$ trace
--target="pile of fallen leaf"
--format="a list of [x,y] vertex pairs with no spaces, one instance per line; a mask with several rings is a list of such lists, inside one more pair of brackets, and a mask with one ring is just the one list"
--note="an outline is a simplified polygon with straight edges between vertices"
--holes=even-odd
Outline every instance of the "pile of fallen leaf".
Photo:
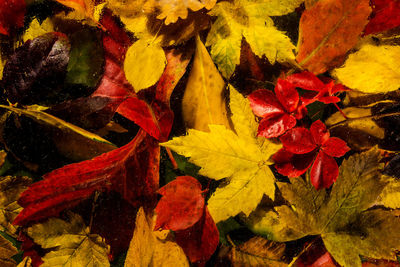
[[0,266],[271,266],[399,266],[400,253],[400,40],[400,0],[99,0],[0,0],[0,216]]

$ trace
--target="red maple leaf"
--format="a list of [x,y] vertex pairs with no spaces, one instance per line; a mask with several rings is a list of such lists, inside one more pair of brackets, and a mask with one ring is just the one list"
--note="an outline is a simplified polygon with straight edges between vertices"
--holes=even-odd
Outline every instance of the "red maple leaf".
[[219,232],[206,206],[201,185],[195,178],[188,176],[181,176],[159,189],[158,193],[162,196],[155,210],[157,214],[157,219],[155,229],[169,229],[175,231],[176,242],[182,247],[185,253],[189,258],[191,262],[198,262],[205,263],[213,254],[219,242]]
[[[280,151],[273,156],[278,172],[289,177],[296,177],[303,173],[312,165],[310,174],[311,182],[316,189],[329,188],[337,179],[339,171],[338,166],[333,157],[340,157],[350,150],[344,141],[335,137],[331,137],[324,124],[318,120],[311,125],[310,130],[302,127],[293,128],[279,138],[284,146]],[[300,154],[302,157],[295,156]]]
[[381,32],[400,26],[400,15],[399,17],[400,9],[400,1],[396,0],[371,0],[371,2],[373,9],[369,23],[366,26],[364,30],[364,35],[367,35]]
[[22,27],[24,24],[24,18],[26,10],[26,5],[24,0],[0,0],[0,34],[9,35],[10,31],[14,29]]
[[279,79],[275,87],[275,96],[271,91],[264,89],[260,89],[253,92],[248,97],[252,109],[255,115],[264,118],[259,122],[258,135],[268,138],[279,136],[296,125],[298,119],[302,119],[307,112],[305,105],[301,103],[299,95],[294,85],[285,80]]

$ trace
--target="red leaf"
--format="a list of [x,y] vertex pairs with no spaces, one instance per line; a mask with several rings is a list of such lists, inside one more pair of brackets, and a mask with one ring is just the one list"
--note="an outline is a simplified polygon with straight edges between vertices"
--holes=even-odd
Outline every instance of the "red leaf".
[[189,228],[185,230],[175,232],[176,242],[181,246],[191,262],[199,262],[204,263],[212,256],[218,245],[219,241],[219,233],[214,221],[208,211],[207,206],[201,219],[196,224]]
[[293,74],[287,77],[286,78],[285,80],[291,83],[296,87],[298,87],[307,90],[315,91],[320,92],[318,91],[324,90],[323,89],[325,85],[324,84],[317,76],[310,72],[306,71],[303,72],[294,74]]
[[24,0],[0,0],[0,34],[9,35],[10,31],[14,29],[22,27],[24,24],[24,18],[26,10],[26,5]]
[[259,124],[258,131],[258,136],[262,136],[266,138],[278,137],[287,131],[295,126],[297,122],[295,117],[292,116],[285,113],[275,113],[262,119]]
[[67,165],[44,175],[44,180],[35,183],[22,194],[19,200],[20,206],[25,207],[14,221],[13,224],[23,225],[30,221],[36,221],[50,216],[57,215],[60,211],[74,206],[81,201],[90,197],[93,192],[98,191],[102,191],[113,190],[120,193],[124,198],[134,206],[145,200],[148,202],[153,199],[158,186],[159,172],[159,147],[157,142],[142,130],[139,130],[138,134],[131,142],[124,146],[89,160],[78,163]]
[[187,229],[192,226],[200,220],[204,212],[204,208],[205,204],[204,197],[202,194],[201,185],[195,178],[188,176],[179,176],[173,181],[161,188],[158,192],[162,197],[158,203],[156,208],[157,218],[155,229],[156,230],[161,228],[165,230],[169,229],[175,231]]
[[300,127],[296,128],[291,129],[281,136],[280,139],[283,145],[286,150],[295,154],[304,154],[313,151],[317,146],[312,137],[311,133],[308,129]]
[[23,252],[23,258],[28,257],[30,257],[32,261],[32,267],[37,267],[43,264],[43,259],[42,261],[41,257],[37,251],[37,249],[41,248],[33,242],[33,240],[21,231],[18,237],[18,241],[22,242],[21,244],[21,248],[20,248]]
[[275,87],[275,92],[276,96],[281,104],[282,104],[288,113],[294,112],[297,108],[299,103],[299,95],[295,88],[295,86],[287,81],[286,80],[278,79],[278,81]]
[[250,105],[255,115],[261,117],[265,117],[272,114],[279,113],[283,113],[285,112],[282,106],[276,96],[271,91],[264,89],[260,89],[255,91],[248,96],[249,102],[250,100]]
[[329,253],[327,251],[326,253],[316,260],[310,267],[335,267],[337,266],[333,261]]
[[322,149],[324,152],[330,156],[335,157],[341,157],[345,155],[350,149],[347,145],[346,142],[339,138],[335,137],[331,137],[323,144]]
[[400,15],[399,17],[400,9],[400,1],[396,0],[373,0],[371,1],[373,8],[372,17],[369,22],[366,26],[364,30],[364,35],[367,35],[384,31],[400,26]]
[[274,154],[272,158],[275,162],[275,167],[277,171],[281,174],[289,177],[290,178],[297,177],[301,175],[306,172],[306,171],[311,165],[313,161],[315,156],[315,152],[313,151],[309,153],[298,155],[300,154],[293,154],[283,148]]
[[330,156],[326,154],[322,151],[320,151],[317,156],[315,160],[311,169],[310,176],[310,180],[314,187],[318,190],[324,188],[328,188],[335,182],[337,178],[339,173],[339,169],[337,164],[335,160]]
[[329,139],[330,135],[325,125],[319,120],[313,122],[310,128],[310,131],[314,141],[316,144],[320,145],[327,141]]

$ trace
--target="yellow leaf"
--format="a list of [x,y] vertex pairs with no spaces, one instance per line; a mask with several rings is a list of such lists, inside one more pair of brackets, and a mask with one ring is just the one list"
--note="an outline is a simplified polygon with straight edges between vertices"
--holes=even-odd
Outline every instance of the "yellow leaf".
[[124,63],[124,69],[127,80],[131,83],[136,92],[149,87],[153,85],[158,81],[162,74],[166,65],[166,59],[164,51],[158,44],[150,43],[145,40],[140,40],[136,42],[128,49]]
[[3,77],[3,73],[4,67],[6,63],[6,62],[0,55],[0,79],[4,78]]
[[276,144],[269,140],[265,139],[261,141],[256,137],[257,129],[254,115],[251,111],[248,101],[230,85],[231,98],[232,121],[238,134],[222,125],[209,125],[210,132],[206,132],[190,129],[186,136],[176,138],[161,145],[171,148],[179,154],[190,157],[189,161],[201,167],[199,173],[213,179],[229,178],[226,186],[218,188],[209,200],[208,205],[209,210],[215,222],[225,220],[242,212],[247,215],[255,208],[265,194],[273,200],[275,191],[274,176],[267,165],[271,164],[269,158],[280,149],[281,145]]
[[14,256],[18,252],[16,248],[13,246],[11,242],[6,239],[1,235],[0,236],[0,265],[3,267],[15,267],[16,265],[15,261],[10,257]]
[[94,20],[95,4],[94,0],[55,0],[58,2],[64,5],[73,9],[78,13],[81,14],[86,17]]
[[109,248],[98,234],[91,234],[89,228],[85,226],[83,219],[79,215],[70,213],[69,212],[67,221],[56,218],[52,218],[41,224],[36,224],[28,228],[27,233],[33,239],[35,243],[39,244],[42,248],[50,250],[42,259],[45,262],[41,266],[45,267],[68,266],[106,267],[110,266],[108,259]]
[[[18,108],[10,106],[0,105],[1,108],[7,109],[17,114],[26,116],[34,120],[43,125],[50,127],[54,130],[54,137],[59,141],[54,143],[64,155],[72,159],[79,160],[83,160],[91,158],[95,156],[112,150],[116,148],[113,144],[97,135],[49,114],[43,111],[47,108],[35,105],[26,107],[26,109]],[[59,139],[59,136],[63,137],[67,140]],[[83,149],[82,146],[89,149]]]
[[31,258],[27,256],[28,257],[26,257],[16,266],[19,267],[32,267],[32,262]]
[[400,183],[397,179],[393,178],[390,178],[388,183],[383,190],[378,198],[378,204],[389,208],[396,209],[400,208]]
[[360,50],[350,55],[341,68],[338,68],[333,71],[333,75],[339,79],[342,83],[350,88],[366,93],[382,93],[397,90],[400,86],[400,46],[393,46],[385,45],[377,46],[366,44],[360,48]]
[[17,202],[20,195],[30,184],[32,182],[30,178],[21,176],[15,177],[8,176],[4,177],[0,177],[0,230],[6,232],[10,235],[16,237],[17,226],[13,225],[12,222],[22,209],[22,208]]
[[41,23],[35,18],[30,24],[29,27],[22,36],[23,42],[26,42],[27,40],[31,40],[46,33],[55,31],[54,26],[51,20],[48,18]]
[[233,73],[237,64],[240,62],[240,51],[242,38],[245,37],[253,52],[259,57],[266,56],[272,65],[277,61],[282,63],[285,62],[293,62],[295,57],[293,52],[295,47],[284,33],[276,29],[273,25],[273,20],[268,16],[276,16],[285,14],[294,10],[303,1],[279,1],[275,0],[271,1],[260,0],[250,1],[243,1],[237,0],[233,3],[227,2],[220,2],[208,13],[212,16],[217,16],[217,20],[213,23],[207,38],[206,46],[211,46],[211,55],[214,61],[225,78],[229,79]]
[[188,128],[192,128],[203,131],[208,131],[208,124],[220,124],[229,127],[229,123],[227,117],[225,99],[224,94],[225,84],[206,49],[198,36],[196,39],[196,49],[192,69],[189,76],[182,102],[182,110],[184,122]]
[[197,11],[203,8],[210,9],[214,7],[216,0],[156,0],[152,2],[154,3],[156,8],[160,9],[161,13],[156,17],[159,19],[165,19],[165,24],[167,25],[171,23],[175,23],[179,18],[186,19],[188,15],[188,9],[193,11]]
[[188,267],[189,263],[186,256],[183,251],[182,248],[175,243],[167,239],[169,231],[168,230],[155,232],[153,231],[154,225],[154,220],[148,219],[142,207],[138,211],[136,218],[134,234],[129,247],[124,267],[146,267],[171,266]]

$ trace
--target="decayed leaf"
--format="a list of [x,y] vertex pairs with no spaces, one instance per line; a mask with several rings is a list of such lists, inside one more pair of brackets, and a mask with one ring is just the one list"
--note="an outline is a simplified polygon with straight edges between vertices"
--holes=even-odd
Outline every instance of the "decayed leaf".
[[228,256],[231,262],[232,266],[237,267],[254,267],[258,266],[275,267],[275,266],[279,267],[288,266],[282,260],[284,256],[285,248],[285,243],[280,243],[274,242],[264,238],[257,236],[238,246],[233,248],[229,251]]
[[[284,198],[290,202],[291,206],[281,206],[275,207],[275,211],[267,211],[263,219],[259,220],[254,215],[252,226],[254,231],[261,233],[271,231],[270,237],[279,241],[287,241],[297,239],[309,235],[320,235],[328,251],[338,263],[344,266],[361,266],[360,255],[373,258],[382,258],[392,260],[396,259],[395,253],[400,247],[400,229],[399,218],[392,212],[380,209],[368,210],[375,202],[386,185],[386,179],[381,177],[380,153],[376,148],[361,154],[355,154],[343,162],[340,168],[340,175],[329,194],[324,190],[316,191],[309,182],[299,179],[293,179],[291,184],[283,183],[277,183]],[[271,219],[271,214],[278,215]]]
[[103,267],[110,266],[108,259],[108,255],[109,247],[104,242],[100,236],[95,234],[91,234],[89,228],[85,226],[83,219],[79,215],[70,213],[67,221],[56,218],[52,218],[41,224],[36,224],[28,228],[27,233],[33,240],[43,248],[52,250],[42,257],[44,262],[41,266],[45,267],[64,266],[84,266]]
[[273,21],[267,16],[279,16],[289,13],[299,6],[302,1],[265,1],[261,0],[247,1],[242,1],[238,0],[233,3],[227,2],[221,2],[216,5],[209,14],[213,16],[217,16],[217,20],[213,24],[207,38],[206,46],[211,46],[211,55],[214,61],[225,78],[229,79],[233,73],[236,66],[240,61],[241,43],[243,36],[249,44],[252,50],[257,56],[261,57],[265,55],[272,65],[275,61],[282,62],[289,62],[294,60],[294,46],[286,35],[273,26]]
[[183,117],[187,127],[203,131],[208,131],[208,124],[220,124],[229,127],[229,123],[227,117],[226,107],[224,95],[225,84],[202,42],[198,36],[196,39],[196,50],[192,67],[186,87],[182,102],[182,109]]
[[132,240],[130,244],[124,267],[171,266],[180,266],[184,267],[189,265],[188,261],[181,247],[180,247],[173,241],[169,240],[168,235],[169,231],[153,232],[154,222],[151,218],[147,218],[144,209],[141,207],[138,212],[136,218],[136,224]]
[[15,237],[16,235],[17,227],[12,224],[13,221],[23,208],[17,203],[20,194],[27,189],[31,182],[31,179],[27,177],[20,177],[22,176],[14,177],[9,176],[5,177],[1,177],[0,180],[0,229]]
[[[299,64],[314,73],[319,74],[324,72],[342,63],[347,52],[356,45],[363,30],[368,21],[368,17],[371,11],[368,0],[356,0],[352,1],[342,0],[320,0],[310,8],[303,12],[300,22],[300,31],[298,45],[299,52],[296,59]],[[323,21],[320,21],[323,16]]]
[[124,63],[124,69],[126,76],[127,80],[131,83],[136,92],[149,87],[153,85],[158,81],[162,74],[166,65],[166,59],[165,54],[162,48],[158,44],[150,43],[145,40],[140,40],[136,42],[128,49]]
[[24,33],[22,37],[23,42],[25,42],[29,40],[33,40],[35,38],[47,33],[55,31],[54,26],[50,18],[48,18],[41,22],[41,23],[35,18],[30,24],[28,28]]
[[392,46],[386,45],[376,46],[368,44],[364,44],[360,50],[353,54],[351,54],[342,67],[338,68],[333,71],[333,75],[337,77],[343,84],[350,88],[366,93],[383,93],[396,90],[400,87],[400,73],[398,72],[400,57],[400,46]]
[[18,252],[16,248],[13,246],[11,242],[6,239],[1,235],[0,236],[0,265],[3,267],[16,267],[16,262],[10,257],[14,256]]
[[[274,181],[274,176],[268,166],[270,157],[282,147],[264,138],[257,138],[257,124],[248,102],[241,94],[231,87],[230,92],[232,118],[237,134],[222,125],[209,125],[210,132],[206,132],[190,129],[187,136],[177,137],[163,145],[170,148],[180,154],[190,157],[189,161],[201,167],[199,173],[213,179],[228,178],[229,184],[224,187],[218,188],[208,201],[208,207],[212,217],[216,223],[243,212],[247,215],[256,207],[264,194],[273,199],[275,190]],[[253,197],[248,198],[249,194]]]

